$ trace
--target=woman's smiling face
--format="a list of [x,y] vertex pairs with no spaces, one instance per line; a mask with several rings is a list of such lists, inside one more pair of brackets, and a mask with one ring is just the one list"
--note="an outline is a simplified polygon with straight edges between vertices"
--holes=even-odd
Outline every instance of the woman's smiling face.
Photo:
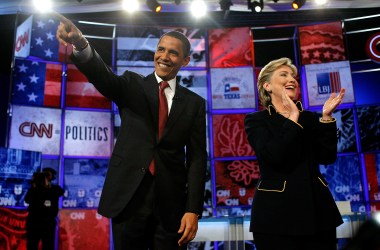
[[272,92],[271,97],[273,102],[275,99],[280,100],[282,99],[282,95],[285,89],[286,92],[290,99],[295,100],[297,97],[298,86],[299,86],[297,81],[295,78],[296,76],[293,71],[289,66],[283,65],[282,65],[274,71],[270,79],[269,84],[267,81],[264,85],[265,89],[270,92]]

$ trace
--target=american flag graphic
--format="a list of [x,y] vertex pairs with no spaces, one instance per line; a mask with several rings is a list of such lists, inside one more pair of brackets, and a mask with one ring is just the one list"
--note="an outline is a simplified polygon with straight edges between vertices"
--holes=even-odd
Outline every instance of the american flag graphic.
[[75,65],[69,63],[67,71],[66,102],[66,106],[80,107],[89,108],[98,108],[111,109],[111,101],[100,94],[92,84],[88,82],[87,78],[77,69]]
[[205,31],[200,29],[174,28],[163,28],[141,27],[130,27],[118,30],[117,47],[117,66],[154,67],[153,59],[156,48],[160,38],[167,31],[175,30],[184,34],[189,38],[191,45],[191,59],[188,66],[202,67],[206,67],[205,48]]
[[341,85],[340,76],[339,72],[328,72],[324,73],[317,73],[318,93],[321,94],[335,93],[340,91],[341,89]]
[[129,28],[124,29],[120,29],[117,40],[117,65],[122,66],[154,66],[153,62],[153,58],[157,43],[161,33],[159,29],[155,28]]
[[62,64],[57,64],[47,63],[20,59],[16,59],[13,75],[12,94],[12,103],[31,106],[42,106],[59,107],[60,105],[61,90],[62,70]]
[[61,45],[55,37],[57,28],[59,24],[59,20],[46,16],[38,15],[33,16],[32,32],[30,52],[30,56],[39,58],[50,61],[65,61],[66,56],[71,48]]

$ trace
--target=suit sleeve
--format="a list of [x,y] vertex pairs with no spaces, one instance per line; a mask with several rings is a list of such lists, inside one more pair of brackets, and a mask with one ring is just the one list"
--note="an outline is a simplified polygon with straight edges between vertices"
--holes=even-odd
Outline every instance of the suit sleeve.
[[123,96],[123,93],[128,93],[128,83],[133,82],[132,78],[139,75],[131,72],[127,71],[121,76],[116,75],[110,67],[105,63],[97,52],[91,47],[93,52],[93,56],[88,61],[84,62],[79,61],[72,53],[71,59],[75,64],[80,71],[85,75],[90,83],[92,83],[101,94],[106,97],[118,104],[124,100],[126,96]]
[[316,139],[318,144],[316,146],[317,152],[316,156],[319,164],[330,164],[336,161],[337,155],[337,127],[336,122],[324,123],[318,121],[318,118],[317,120],[317,137]]
[[186,211],[189,212],[197,213],[198,215],[202,215],[204,199],[205,182],[207,163],[206,140],[206,121],[205,104],[204,100],[202,100],[197,116],[192,129],[189,142],[186,146],[186,163],[188,170],[188,192],[186,206]]

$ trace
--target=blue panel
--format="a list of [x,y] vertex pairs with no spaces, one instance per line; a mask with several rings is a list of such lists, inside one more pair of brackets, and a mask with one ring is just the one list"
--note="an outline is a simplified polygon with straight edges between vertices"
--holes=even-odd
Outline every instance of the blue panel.
[[362,73],[358,73],[352,74],[356,104],[359,105],[371,105],[380,103],[380,81],[379,83],[380,75],[380,70],[378,71],[368,72]]

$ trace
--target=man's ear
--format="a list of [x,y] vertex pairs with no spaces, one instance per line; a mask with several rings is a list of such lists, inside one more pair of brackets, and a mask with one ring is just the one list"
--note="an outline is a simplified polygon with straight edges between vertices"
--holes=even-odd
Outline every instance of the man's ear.
[[184,60],[183,65],[182,63],[182,67],[183,67],[187,66],[190,61],[190,56],[187,56]]

